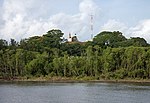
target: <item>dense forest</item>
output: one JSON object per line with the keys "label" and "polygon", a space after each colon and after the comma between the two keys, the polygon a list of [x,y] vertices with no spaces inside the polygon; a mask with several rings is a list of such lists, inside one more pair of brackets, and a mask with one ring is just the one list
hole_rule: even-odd
{"label": "dense forest", "polygon": [[97,79],[124,79],[129,78],[133,79],[137,78],[144,79],[150,79],[150,46],[145,39],[138,37],[131,38],[127,39],[121,32],[117,31],[112,32],[106,31],[100,33],[95,36],[92,41],[84,42],[64,42],[62,37],[64,35],[61,30],[51,30],[41,36],[36,36],[25,39],[23,39],[18,42],[13,39],[12,38],[9,42],[0,38],[0,78],[5,79],[9,79],[17,77],[35,77],[46,76],[53,77],[57,76],[62,77],[77,77],[81,78],[85,77],[89,77]]}

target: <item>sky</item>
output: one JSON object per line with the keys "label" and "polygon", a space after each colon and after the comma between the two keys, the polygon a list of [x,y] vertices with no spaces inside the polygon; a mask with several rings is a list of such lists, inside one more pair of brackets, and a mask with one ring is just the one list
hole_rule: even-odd
{"label": "sky", "polygon": [[90,19],[90,15],[93,15],[93,32],[94,36],[103,31],[121,31],[125,37],[129,38],[132,37],[140,37],[146,39],[149,44],[150,42],[150,16],[149,12],[150,8],[149,3],[150,5],[150,0],[0,0],[0,39],[10,40],[12,38],[18,41],[22,39],[27,38],[34,36],[41,36],[51,29],[60,29],[64,33],[64,37],[67,38],[69,33],[73,34],[77,34],[79,40],[82,41],[91,40],[91,33],[90,26],[91,24]]}

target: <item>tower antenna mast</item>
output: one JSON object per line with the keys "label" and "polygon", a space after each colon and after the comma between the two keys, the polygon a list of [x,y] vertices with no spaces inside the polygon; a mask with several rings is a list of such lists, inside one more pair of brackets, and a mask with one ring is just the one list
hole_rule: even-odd
{"label": "tower antenna mast", "polygon": [[91,41],[93,38],[94,29],[93,26],[93,14],[91,14],[90,17],[90,24],[91,36]]}

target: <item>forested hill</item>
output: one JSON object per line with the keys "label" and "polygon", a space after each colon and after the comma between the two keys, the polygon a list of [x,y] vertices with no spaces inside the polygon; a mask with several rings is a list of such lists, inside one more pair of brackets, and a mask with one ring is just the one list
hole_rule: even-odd
{"label": "forested hill", "polygon": [[120,79],[131,78],[136,79],[134,78],[149,79],[150,77],[150,46],[145,39],[138,37],[127,39],[121,32],[117,31],[111,32],[105,31],[98,34],[93,38],[93,41],[83,42],[79,42],[71,43],[63,42],[63,34],[61,30],[51,30],[42,36],[37,36],[31,37],[27,39],[22,39],[19,43],[12,39],[11,39],[9,44],[6,40],[0,39],[0,78],[9,79],[16,77],[30,77],[34,76],[36,77],[43,76],[47,76],[51,77],[55,76],[64,77],[78,77],[80,78],[88,76],[97,79]]}

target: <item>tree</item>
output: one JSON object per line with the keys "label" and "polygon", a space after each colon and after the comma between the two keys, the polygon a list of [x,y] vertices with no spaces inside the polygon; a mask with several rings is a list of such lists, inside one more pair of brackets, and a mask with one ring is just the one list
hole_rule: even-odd
{"label": "tree", "polygon": [[76,43],[66,43],[62,44],[60,49],[64,52],[67,51],[67,55],[68,54],[71,56],[81,56],[81,55],[84,51],[85,49],[83,44],[78,43],[74,42]]}
{"label": "tree", "polygon": [[137,37],[132,37],[130,40],[134,43],[131,45],[135,46],[144,47],[148,46],[148,45],[147,41],[143,38]]}
{"label": "tree", "polygon": [[22,76],[24,73],[24,69],[26,61],[25,59],[26,59],[24,50],[22,49],[18,49],[16,50],[15,59],[15,65],[16,63],[15,67],[16,71],[16,75]]}
{"label": "tree", "polygon": [[7,48],[8,44],[8,42],[6,40],[0,39],[0,50],[5,49]]}
{"label": "tree", "polygon": [[11,39],[10,42],[10,46],[9,44],[10,48],[11,49],[16,49],[18,45],[18,43],[14,40],[16,39]]}
{"label": "tree", "polygon": [[111,32],[106,31],[102,32],[96,35],[93,40],[94,45],[98,45],[102,47],[111,46],[109,47],[114,47],[118,46],[116,44],[119,42],[127,40],[122,34],[121,32],[117,31]]}
{"label": "tree", "polygon": [[29,75],[37,76],[44,75],[44,76],[48,73],[45,71],[48,71],[44,69],[46,68],[44,68],[47,60],[48,54],[45,52],[41,54],[37,54],[35,59],[34,59],[27,64],[26,67],[26,73]]}
{"label": "tree", "polygon": [[20,48],[32,51],[36,51],[41,53],[44,52],[46,47],[49,48],[58,48],[59,50],[62,41],[61,37],[63,36],[63,32],[62,34],[61,30],[53,30],[55,29],[48,31],[47,33],[42,36],[37,36],[31,37],[28,39],[24,39],[20,41]]}
{"label": "tree", "polygon": [[61,38],[64,34],[59,30],[51,30],[42,36],[34,36],[26,39],[22,39],[19,44],[13,39],[11,39],[9,46],[6,40],[0,39],[0,78],[2,77],[6,79],[13,79],[13,77],[24,76],[45,76],[47,75],[52,76],[69,77],[73,77],[80,78],[88,76],[91,78],[99,79],[99,77],[110,79],[138,78],[143,79],[150,78],[150,48],[148,44],[145,39],[137,37],[127,39],[123,36],[121,32],[118,31],[110,32],[107,31],[99,33],[98,35],[94,37],[93,41],[83,42],[78,42],[68,43],[62,42]]}
{"label": "tree", "polygon": [[53,30],[55,29],[48,31],[47,34],[43,35],[42,39],[42,43],[44,47],[47,46],[45,47],[56,48],[60,48],[60,45],[62,41],[61,37],[64,35],[61,30]]}

